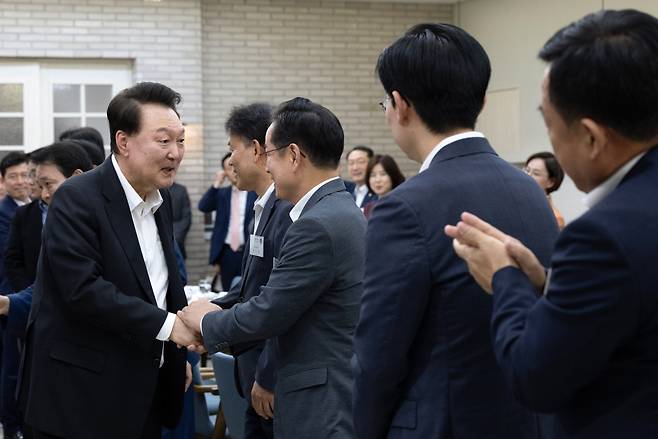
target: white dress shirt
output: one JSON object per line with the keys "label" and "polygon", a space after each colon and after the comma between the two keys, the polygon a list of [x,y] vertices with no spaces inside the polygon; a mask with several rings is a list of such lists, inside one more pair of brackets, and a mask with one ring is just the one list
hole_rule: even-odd
{"label": "white dress shirt", "polygon": [[[126,197],[141,251],[158,308],[167,310],[168,270],[162,245],[155,220],[154,214],[163,202],[162,196],[158,190],[148,194],[145,200],[140,197],[128,181],[119,166],[114,155],[112,155],[112,162]],[[176,314],[169,313],[157,336],[156,340],[165,341],[169,339],[174,325]]]}
{"label": "white dress shirt", "polygon": [[589,208],[592,207],[604,198],[617,187],[617,186],[626,175],[634,166],[647,152],[644,152],[634,157],[621,167],[613,174],[601,184],[589,192],[583,199],[584,204]]}
{"label": "white dress shirt", "polygon": [[270,197],[273,194],[275,187],[273,182],[268,188],[264,194],[255,201],[254,206],[254,229],[253,233],[256,234],[262,214],[267,203]]}
{"label": "white dress shirt", "polygon": [[368,189],[367,185],[363,184],[365,185],[355,185],[354,193],[355,197],[355,201],[357,206],[360,207],[363,202],[364,199],[368,193]]}
{"label": "white dress shirt", "polygon": [[428,169],[432,161],[439,151],[446,146],[457,141],[462,140],[468,138],[483,138],[485,137],[482,133],[473,131],[466,132],[447,137],[437,144],[423,162],[419,171],[421,173]]}
{"label": "white dress shirt", "polygon": [[304,208],[311,197],[324,185],[331,181],[336,180],[340,177],[336,176],[328,179],[322,182],[314,187],[303,196],[294,206],[289,213],[292,222],[296,222],[299,218]]}

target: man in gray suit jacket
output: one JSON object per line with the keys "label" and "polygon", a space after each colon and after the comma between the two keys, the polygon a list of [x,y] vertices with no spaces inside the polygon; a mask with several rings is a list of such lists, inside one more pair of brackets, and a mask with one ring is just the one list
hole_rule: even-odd
{"label": "man in gray suit jacket", "polygon": [[338,175],[338,166],[343,149],[343,131],[339,121],[329,110],[304,98],[296,98],[282,104],[276,112],[265,138],[267,167],[274,180],[277,196],[294,203],[290,216],[293,222],[283,239],[281,250],[267,284],[259,295],[226,311],[208,302],[195,302],[179,314],[188,326],[202,332],[207,352],[227,351],[237,344],[273,337],[277,364],[277,382],[275,388],[274,434],[276,438],[354,438],[351,410],[352,380],[349,363],[352,352],[352,339],[357,319],[362,286],[364,259],[365,220]]}

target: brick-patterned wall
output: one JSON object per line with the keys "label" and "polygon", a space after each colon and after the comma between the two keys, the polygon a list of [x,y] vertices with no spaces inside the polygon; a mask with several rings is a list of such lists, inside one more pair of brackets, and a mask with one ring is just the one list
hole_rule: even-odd
{"label": "brick-patterned wall", "polygon": [[363,143],[397,158],[408,176],[419,168],[404,158],[392,141],[377,102],[383,100],[383,92],[374,73],[374,66],[378,53],[411,25],[424,21],[452,22],[453,6],[428,4],[351,2],[336,0],[163,0],[159,2],[134,0],[0,0],[0,59],[55,59],[92,61],[96,59],[132,60],[134,81],[146,80],[164,82],[183,94],[181,116],[189,126],[188,147],[178,180],[188,187],[193,207],[193,225],[188,237],[188,269],[192,283],[210,272],[206,264],[208,245],[202,235],[202,218],[195,206],[210,182],[227,145],[223,125],[231,106],[258,100],[274,104],[296,96],[306,96],[327,106],[339,116],[346,133],[346,148]]}
{"label": "brick-patterned wall", "polygon": [[[255,101],[263,101],[276,104],[296,96],[307,97],[330,108],[340,119],[346,134],[345,150],[357,144],[367,144],[376,151],[394,156],[407,176],[415,174],[420,166],[408,160],[393,142],[378,103],[384,99],[384,93],[374,72],[375,64],[380,51],[413,25],[422,22],[453,22],[453,7],[449,5],[396,3],[350,2],[334,0],[202,0],[203,58],[204,149],[206,186],[210,183],[221,157],[227,150],[223,124],[232,106]],[[343,174],[346,175],[346,165],[343,159]]]}
{"label": "brick-patterned wall", "polygon": [[304,96],[323,104],[336,113],[343,125],[346,136],[346,150],[357,144],[365,144],[380,152],[391,154],[398,160],[407,176],[414,174],[419,166],[407,160],[393,142],[378,103],[384,99],[384,93],[373,70],[380,51],[412,25],[421,22],[452,22],[453,6],[433,4],[351,2],[328,0],[202,0],[204,104],[205,171],[209,181],[222,153],[226,151],[226,136],[223,130],[223,122],[232,106],[257,100],[276,104],[296,96]]}

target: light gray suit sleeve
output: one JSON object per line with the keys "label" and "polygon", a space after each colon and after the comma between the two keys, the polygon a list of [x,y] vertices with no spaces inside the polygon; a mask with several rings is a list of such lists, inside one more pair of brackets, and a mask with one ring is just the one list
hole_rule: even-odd
{"label": "light gray suit sleeve", "polygon": [[261,294],[252,298],[247,302],[236,305],[229,310],[214,312],[206,316],[203,320],[204,343],[209,353],[227,350],[229,346],[252,341],[270,338],[286,332],[313,304],[322,292],[326,290],[333,280],[336,263],[332,236],[326,228],[315,219],[302,217],[289,228],[285,238],[277,265],[273,269],[267,285],[263,287]]}

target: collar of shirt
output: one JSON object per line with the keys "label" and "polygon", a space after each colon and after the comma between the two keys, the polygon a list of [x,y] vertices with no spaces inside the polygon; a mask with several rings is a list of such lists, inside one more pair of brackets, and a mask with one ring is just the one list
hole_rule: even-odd
{"label": "collar of shirt", "polygon": [[625,164],[601,184],[589,192],[583,199],[583,203],[589,208],[591,208],[598,203],[616,188],[621,181],[634,166],[647,152],[644,152],[634,157]]}
{"label": "collar of shirt", "polygon": [[305,206],[311,197],[324,185],[331,181],[339,179],[339,177],[338,176],[327,179],[314,187],[303,196],[295,205],[291,210],[289,214],[292,222],[296,222],[299,218]]}
{"label": "collar of shirt", "polygon": [[13,201],[17,204],[18,207],[23,206],[29,203],[30,201],[29,197],[28,200],[29,201],[24,201],[16,199],[15,199],[12,197],[11,197]]}
{"label": "collar of shirt", "polygon": [[158,189],[148,194],[145,200],[143,200],[128,181],[118,164],[114,155],[113,154],[111,160],[127,199],[128,205],[131,212],[137,209],[138,216],[143,216],[150,212],[154,214],[163,202],[163,199]]}
{"label": "collar of shirt", "polygon": [[364,185],[355,185],[354,193],[356,196],[361,195],[366,195],[368,191],[368,188],[366,184],[362,184]]}
{"label": "collar of shirt", "polygon": [[259,224],[262,213],[269,199],[274,191],[275,187],[273,182],[268,188],[265,193],[256,200],[254,204],[254,234],[255,234]]}
{"label": "collar of shirt", "polygon": [[481,133],[476,131],[470,131],[461,133],[448,137],[444,139],[438,144],[437,144],[423,162],[419,171],[421,173],[428,169],[432,161],[439,151],[446,146],[457,141],[462,140],[468,138],[482,138],[486,137]]}

